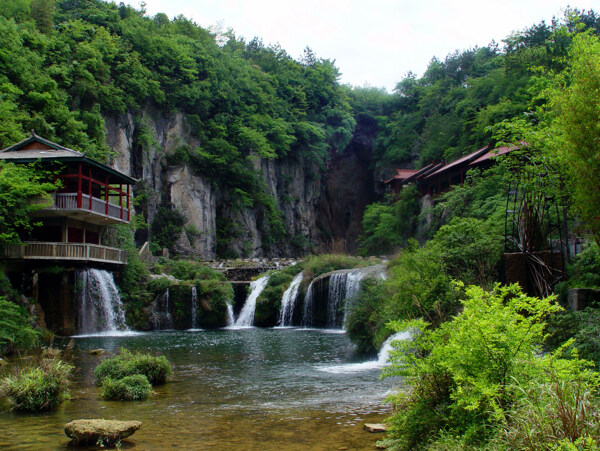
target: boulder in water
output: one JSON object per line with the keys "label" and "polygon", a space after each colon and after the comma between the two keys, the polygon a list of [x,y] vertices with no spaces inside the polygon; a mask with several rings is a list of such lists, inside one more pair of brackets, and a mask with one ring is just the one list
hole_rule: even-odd
{"label": "boulder in water", "polygon": [[106,350],[101,348],[96,348],[98,349],[92,349],[89,351],[89,355],[95,356],[99,356],[105,354],[106,352]]}
{"label": "boulder in water", "polygon": [[75,420],[65,425],[64,429],[67,436],[71,439],[74,444],[91,445],[110,446],[114,445],[123,439],[130,436],[142,426],[141,421],[126,421],[95,419],[84,419],[80,420]]}
{"label": "boulder in water", "polygon": [[385,432],[387,427],[383,424],[373,424],[365,423],[363,426],[366,431],[373,433],[378,433]]}

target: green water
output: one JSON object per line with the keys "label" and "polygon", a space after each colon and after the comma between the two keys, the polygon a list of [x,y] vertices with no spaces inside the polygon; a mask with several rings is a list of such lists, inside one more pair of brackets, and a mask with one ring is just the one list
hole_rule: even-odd
{"label": "green water", "polygon": [[[75,339],[74,360],[77,370],[71,392],[72,399],[52,413],[31,415],[0,413],[0,449],[66,449],[68,441],[62,430],[63,425],[71,420],[83,418],[99,418],[143,421],[143,427],[130,438],[126,447],[144,450],[156,450],[172,448],[226,450],[305,450],[374,449],[373,444],[381,435],[370,434],[361,428],[364,422],[381,422],[389,413],[388,408],[382,405],[383,398],[397,381],[378,379],[380,370],[369,365],[352,365],[360,360],[346,335],[337,331],[294,329],[252,329],[235,330],[155,332],[125,337],[92,337]],[[168,384],[154,388],[157,394],[146,401],[130,402],[103,401],[99,397],[99,389],[93,385],[93,369],[102,357],[90,356],[88,350],[101,347],[113,353],[123,346],[163,353],[173,363],[174,375]]]}

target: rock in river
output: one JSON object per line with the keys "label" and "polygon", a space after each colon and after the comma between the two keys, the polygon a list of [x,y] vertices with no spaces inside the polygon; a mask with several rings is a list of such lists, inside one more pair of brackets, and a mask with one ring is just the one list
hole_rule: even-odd
{"label": "rock in river", "polygon": [[367,423],[363,425],[364,429],[372,433],[378,433],[385,432],[387,427],[383,424],[371,424]]}
{"label": "rock in river", "polygon": [[107,446],[111,446],[123,439],[130,436],[143,425],[140,421],[125,421],[94,419],[84,419],[80,420],[75,420],[65,425],[65,434],[76,444],[83,444]]}

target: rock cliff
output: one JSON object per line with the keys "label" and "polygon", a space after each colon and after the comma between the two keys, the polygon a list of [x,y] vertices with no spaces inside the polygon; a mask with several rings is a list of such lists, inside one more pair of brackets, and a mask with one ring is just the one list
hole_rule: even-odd
{"label": "rock cliff", "polygon": [[[192,134],[192,129],[184,114],[177,112],[166,115],[150,105],[138,112],[105,118],[107,143],[114,151],[110,164],[115,168],[140,180],[134,188],[136,213],[142,215],[148,224],[152,224],[160,206],[176,210],[185,217],[185,227],[169,250],[174,254],[210,259],[220,256],[266,257],[300,256],[312,250],[341,251],[352,251],[356,249],[356,239],[361,230],[360,223],[365,206],[376,198],[375,183],[370,166],[372,142],[372,124],[359,123],[353,140],[345,150],[331,155],[324,167],[295,155],[270,160],[254,155],[247,155],[248,163],[263,181],[266,194],[272,196],[281,217],[285,233],[276,237],[264,232],[269,229],[265,209],[255,205],[246,205],[235,202],[230,191],[215,180],[196,173],[189,163],[172,164],[169,157],[182,148],[200,148],[203,144]],[[138,245],[152,239],[151,228],[136,231]]]}

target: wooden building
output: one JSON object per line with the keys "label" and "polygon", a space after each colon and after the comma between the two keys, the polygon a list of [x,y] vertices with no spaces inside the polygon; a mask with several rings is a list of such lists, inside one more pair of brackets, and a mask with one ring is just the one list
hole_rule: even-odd
{"label": "wooden building", "polygon": [[34,216],[42,222],[42,226],[35,228],[30,239],[18,245],[7,245],[0,249],[0,259],[84,263],[97,263],[123,266],[126,262],[126,254],[123,250],[102,245],[102,237],[106,227],[115,224],[129,223],[131,216],[131,187],[137,180],[87,157],[81,153],[54,143],[38,136],[33,132],[29,138],[0,151],[0,159],[18,164],[39,162],[44,169],[55,171],[61,187],[52,194],[52,204],[36,212]]}
{"label": "wooden building", "polygon": [[403,186],[410,183],[414,183],[421,194],[434,196],[446,192],[454,185],[460,185],[465,181],[467,172],[471,169],[477,168],[486,169],[494,164],[494,157],[508,153],[519,147],[505,147],[491,148],[491,146],[487,146],[472,153],[462,157],[447,164],[441,163],[432,163],[417,171],[415,170],[398,169],[396,174],[390,179],[384,182],[388,192],[399,194]]}

